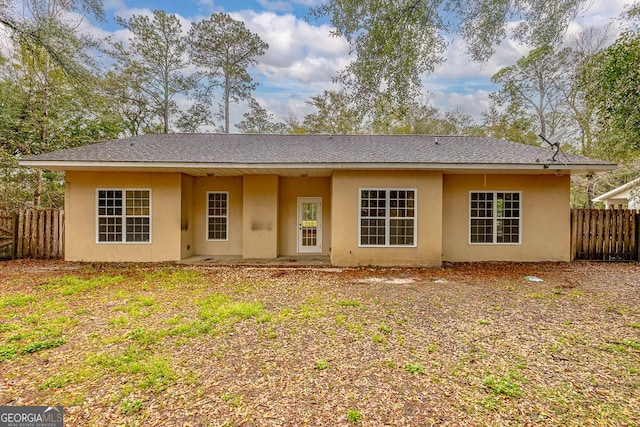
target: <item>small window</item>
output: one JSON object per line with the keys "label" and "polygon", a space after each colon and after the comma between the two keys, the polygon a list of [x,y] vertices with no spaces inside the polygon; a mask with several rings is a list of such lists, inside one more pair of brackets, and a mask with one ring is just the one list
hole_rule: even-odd
{"label": "small window", "polygon": [[416,241],[415,211],[416,207],[416,191],[412,189],[360,189],[360,233],[359,240],[361,246],[414,246]]}
{"label": "small window", "polygon": [[98,242],[129,243],[149,243],[151,239],[151,225],[150,204],[151,191],[135,189],[130,190],[112,189],[100,189],[97,195],[97,211],[98,227],[97,238]]}
{"label": "small window", "polygon": [[521,192],[470,192],[470,243],[487,244],[519,244],[521,239]]}
{"label": "small window", "polygon": [[215,241],[228,239],[228,192],[207,192],[207,239]]}

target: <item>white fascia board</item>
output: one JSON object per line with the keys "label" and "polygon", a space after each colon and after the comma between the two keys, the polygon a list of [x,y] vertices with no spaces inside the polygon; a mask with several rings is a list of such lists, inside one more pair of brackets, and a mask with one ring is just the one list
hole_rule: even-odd
{"label": "white fascia board", "polygon": [[596,202],[611,198],[616,195],[625,191],[639,184],[640,182],[640,178],[635,179],[611,190],[592,199],[592,201]]}
{"label": "white fascia board", "polygon": [[351,170],[366,169],[372,170],[387,169],[423,169],[446,170],[452,169],[489,170],[538,170],[561,171],[573,170],[588,171],[603,171],[616,169],[617,165],[611,164],[487,164],[465,163],[274,163],[270,164],[258,163],[205,163],[177,162],[173,163],[155,162],[118,162],[84,161],[29,160],[28,160],[20,160],[19,166],[59,170],[90,169],[132,168],[141,170],[154,168],[179,169],[319,169],[347,169]]}

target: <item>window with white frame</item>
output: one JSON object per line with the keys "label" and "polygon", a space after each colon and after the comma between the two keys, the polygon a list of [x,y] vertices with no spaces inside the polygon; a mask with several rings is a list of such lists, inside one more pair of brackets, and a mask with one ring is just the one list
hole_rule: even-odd
{"label": "window with white frame", "polygon": [[493,244],[518,244],[521,240],[521,192],[470,192],[470,243]]}
{"label": "window with white frame", "polygon": [[228,236],[228,192],[207,192],[207,240],[227,240]]}
{"label": "window with white frame", "polygon": [[143,189],[99,189],[97,193],[97,217],[98,223],[97,242],[149,243],[151,239],[151,190]]}
{"label": "window with white frame", "polygon": [[360,189],[360,216],[359,241],[361,246],[414,246],[416,241],[416,190],[412,189]]}

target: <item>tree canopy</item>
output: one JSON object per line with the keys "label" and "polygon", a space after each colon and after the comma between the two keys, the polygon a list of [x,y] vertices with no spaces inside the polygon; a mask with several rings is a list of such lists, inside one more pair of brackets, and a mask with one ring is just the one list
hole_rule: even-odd
{"label": "tree canopy", "polygon": [[[569,21],[577,15],[590,3],[586,0],[422,0],[400,1],[378,0],[331,0],[312,9],[312,17],[328,17],[335,28],[335,35],[345,37],[351,46],[354,59],[338,78],[357,93],[362,105],[373,105],[375,100],[389,98],[396,100],[414,99],[421,89],[421,76],[434,70],[435,65],[443,61],[448,37],[458,33],[466,42],[468,52],[475,61],[486,61],[493,53],[497,45],[506,37],[528,42],[531,46],[552,45],[558,41],[565,30]],[[512,31],[508,31],[509,23],[517,18],[519,22]]]}

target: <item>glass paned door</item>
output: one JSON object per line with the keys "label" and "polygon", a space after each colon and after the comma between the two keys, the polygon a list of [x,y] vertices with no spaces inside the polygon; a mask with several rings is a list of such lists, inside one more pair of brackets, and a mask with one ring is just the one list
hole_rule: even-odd
{"label": "glass paned door", "polygon": [[298,253],[318,253],[322,252],[322,198],[298,198]]}

